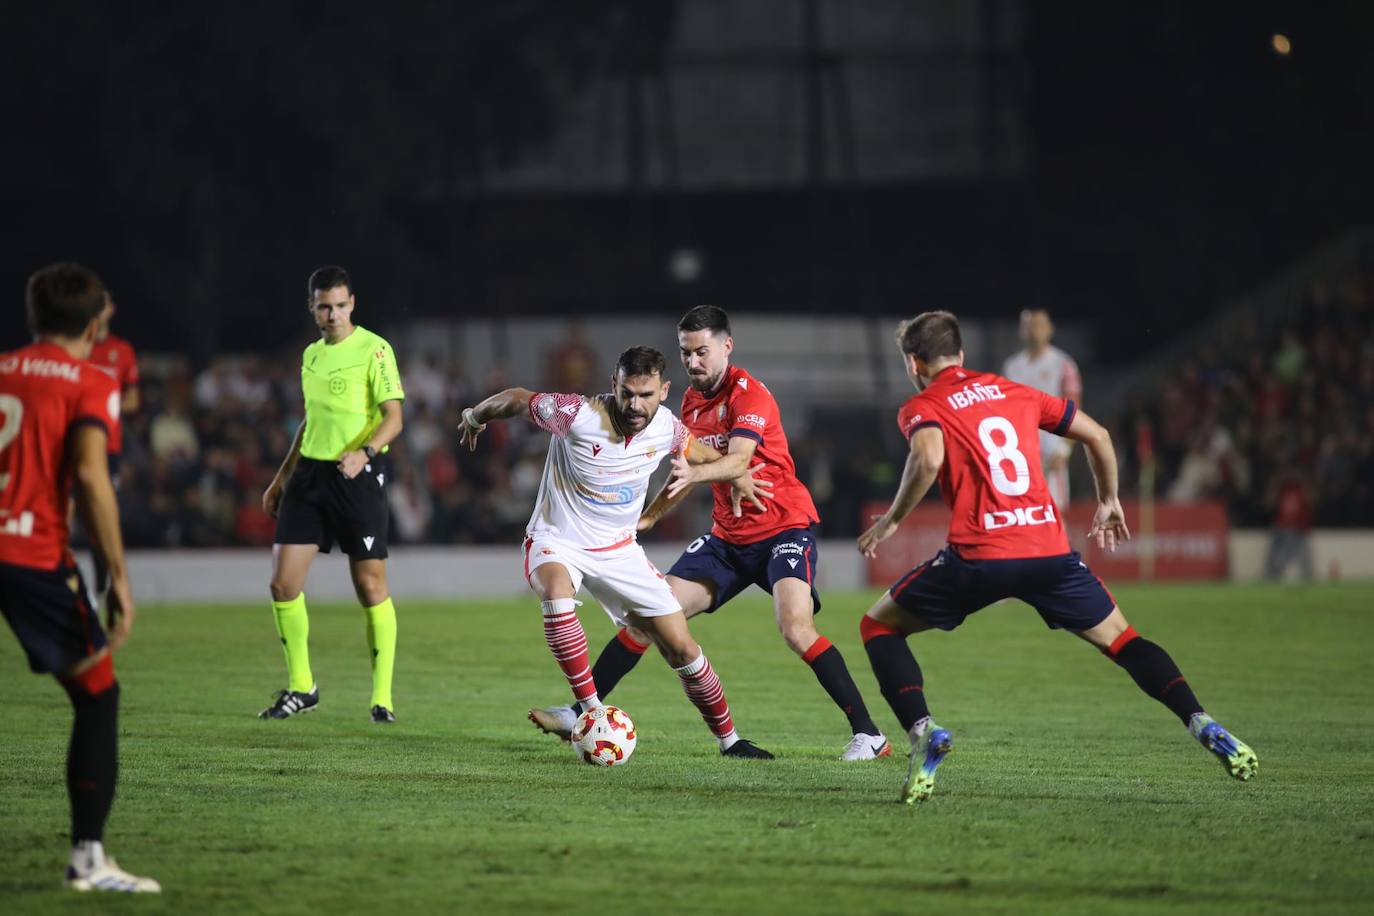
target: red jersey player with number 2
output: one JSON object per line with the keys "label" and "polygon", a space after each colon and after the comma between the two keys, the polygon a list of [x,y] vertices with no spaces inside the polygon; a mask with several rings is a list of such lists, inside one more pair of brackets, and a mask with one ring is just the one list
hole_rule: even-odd
{"label": "red jersey player with number 2", "polygon": [[925,700],[923,675],[905,639],[912,634],[932,629],[951,630],[986,605],[1013,596],[1033,606],[1050,627],[1066,629],[1095,646],[1128,673],[1143,691],[1170,708],[1234,778],[1247,781],[1259,768],[1255,753],[1207,715],[1166,650],[1135,633],[1103,584],[1070,548],[1060,515],[1043,476],[1037,433],[1042,429],[1086,444],[1099,504],[1088,535],[1107,550],[1129,537],[1118,495],[1116,457],[1107,431],[1070,402],[992,374],[966,370],[958,321],[950,312],[932,311],[900,324],[897,335],[908,376],[919,392],[902,406],[897,421],[911,448],[900,485],[890,509],[858,540],[859,550],[870,558],[939,478],[941,494],[952,513],[947,547],[900,579],[861,621],[861,634],[878,682],[912,744],[902,801],[925,801],[933,791],[935,770],[952,747],[951,733],[933,722]]}
{"label": "red jersey player with number 2", "polygon": [[[66,769],[71,816],[71,855],[66,875],[67,886],[78,891],[159,892],[158,881],[124,872],[103,850],[103,829],[116,791],[119,690],[110,654],[127,639],[135,613],[120,535],[118,511],[106,456],[108,431],[118,423],[121,398],[116,382],[87,362],[106,300],[104,285],[91,270],[66,262],[45,268],[30,276],[25,298],[34,344],[0,355],[0,609],[15,634],[34,673],[52,673],[68,693],[74,712]],[[108,640],[95,615],[68,544],[68,495],[72,491],[93,547],[110,572]]]}

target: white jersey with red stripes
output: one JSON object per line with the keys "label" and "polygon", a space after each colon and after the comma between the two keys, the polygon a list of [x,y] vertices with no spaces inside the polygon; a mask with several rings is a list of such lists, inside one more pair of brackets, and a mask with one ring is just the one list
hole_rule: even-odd
{"label": "white jersey with red stripes", "polygon": [[537,393],[529,401],[529,415],[534,423],[552,434],[538,497],[525,533],[535,541],[545,536],[592,551],[610,550],[634,541],[636,526],[644,505],[652,473],[666,457],[685,448],[690,434],[670,409],[660,406],[644,431],[624,437],[612,422],[613,399],[609,393],[588,398],[577,394]]}

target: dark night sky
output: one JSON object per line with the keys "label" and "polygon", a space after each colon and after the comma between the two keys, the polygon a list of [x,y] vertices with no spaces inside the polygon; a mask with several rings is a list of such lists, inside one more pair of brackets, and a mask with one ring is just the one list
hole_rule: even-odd
{"label": "dark night sky", "polygon": [[[1143,325],[1150,314],[1181,326],[1192,316],[1346,228],[1371,222],[1374,98],[1374,6],[1357,2],[1111,5],[1079,1],[1027,3],[1018,67],[1029,158],[1020,176],[983,181],[909,183],[854,191],[736,191],[634,201],[621,194],[473,195],[473,175],[553,136],[560,121],[557,97],[611,62],[653,68],[672,34],[673,3],[586,2],[467,5],[412,3],[382,13],[374,3],[246,2],[208,12],[170,4],[130,11],[61,1],[9,3],[0,52],[9,70],[0,90],[7,139],[0,146],[0,199],[5,207],[0,283],[18,306],[26,273],[59,257],[83,260],[102,271],[122,304],[121,327],[152,349],[182,347],[202,356],[220,347],[252,346],[265,322],[296,306],[305,275],[320,262],[342,261],[415,314],[487,312],[511,307],[506,293],[518,280],[526,309],[608,308],[670,295],[657,249],[637,258],[636,219],[671,219],[713,236],[722,251],[757,254],[722,261],[702,295],[784,309],[815,288],[807,308],[828,309],[855,284],[853,224],[827,218],[859,198],[867,240],[864,292],[881,308],[915,299],[990,314],[1039,300],[1070,317]],[[598,277],[606,292],[568,298],[570,270]],[[562,261],[570,232],[586,238],[575,263]],[[817,250],[837,253],[806,273],[797,259]],[[1274,53],[1269,36],[1281,32],[1293,40],[1289,57]],[[24,336],[16,317],[0,335],[9,344]]]}

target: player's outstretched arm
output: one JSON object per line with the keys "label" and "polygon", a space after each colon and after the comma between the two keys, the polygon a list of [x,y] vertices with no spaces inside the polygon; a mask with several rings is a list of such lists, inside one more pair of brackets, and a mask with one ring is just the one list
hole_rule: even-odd
{"label": "player's outstretched arm", "polygon": [[306,423],[303,419],[298,427],[289,449],[272,481],[263,496],[262,505],[265,512],[273,518],[277,518],[278,508],[283,491],[293,472],[298,460]]}
{"label": "player's outstretched arm", "polygon": [[864,556],[873,557],[879,544],[895,533],[902,520],[908,515],[926,494],[935,481],[945,456],[943,433],[940,428],[932,426],[916,430],[910,438],[910,448],[897,494],[887,512],[876,518],[874,525],[858,538],[858,549]]}
{"label": "player's outstretched arm", "polygon": [[1067,438],[1084,443],[1096,486],[1098,505],[1089,533],[1099,547],[1114,551],[1117,543],[1131,539],[1118,494],[1118,464],[1109,432],[1081,410],[1076,412],[1066,433]]}
{"label": "player's outstretched arm", "polygon": [[473,407],[465,408],[462,412],[462,423],[459,428],[462,442],[474,451],[478,438],[488,423],[494,420],[507,419],[527,412],[534,392],[521,388],[510,388],[492,395]]}
{"label": "player's outstretched arm", "polygon": [[[652,501],[642,512],[635,530],[641,532],[647,531],[682,502],[695,486],[689,485],[673,489],[675,477],[670,474]],[[675,469],[678,461],[706,461],[719,459],[721,455],[715,449],[705,445],[694,436],[689,436],[686,447],[682,455],[672,455]]]}
{"label": "player's outstretched arm", "polygon": [[87,424],[76,427],[72,437],[72,468],[76,506],[92,542],[92,547],[106,565],[110,579],[110,589],[107,603],[109,642],[112,651],[118,649],[128,637],[134,618],[135,612],[122,541],[116,497],[110,477],[106,455],[107,435],[102,427]]}
{"label": "player's outstretched arm", "polygon": [[[718,463],[726,459],[717,450],[704,444],[694,436],[689,438],[688,443],[682,454],[672,456],[674,473],[667,479],[657,495],[642,513],[637,527],[637,531],[647,531],[685,499],[695,486],[695,482],[676,485],[678,474],[698,465]],[[762,512],[765,507],[761,498],[772,498],[773,482],[754,477],[755,470],[762,467],[761,463],[732,479],[732,507],[736,517],[742,516],[742,502],[747,500]]]}
{"label": "player's outstretched arm", "polygon": [[723,456],[714,449],[694,442],[702,451],[694,453],[690,450],[683,456],[686,460],[680,463],[675,460],[673,477],[669,484],[673,492],[696,483],[709,483],[733,480],[746,473],[758,445],[756,441],[744,436],[730,437],[727,453]]}

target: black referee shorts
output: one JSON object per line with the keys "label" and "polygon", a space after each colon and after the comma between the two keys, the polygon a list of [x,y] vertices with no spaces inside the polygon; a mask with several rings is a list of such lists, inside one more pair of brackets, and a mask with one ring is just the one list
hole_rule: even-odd
{"label": "black referee shorts", "polygon": [[388,556],[387,543],[389,509],[385,491],[386,473],[385,461],[379,455],[350,481],[338,469],[337,462],[300,458],[282,496],[274,539],[274,544],[314,544],[327,554],[337,542],[342,551],[354,559],[383,559]]}
{"label": "black referee shorts", "polygon": [[37,673],[61,674],[106,646],[106,636],[88,598],[88,594],[77,566],[62,565],[50,571],[0,563],[0,610],[14,631],[27,656],[31,670]]}

